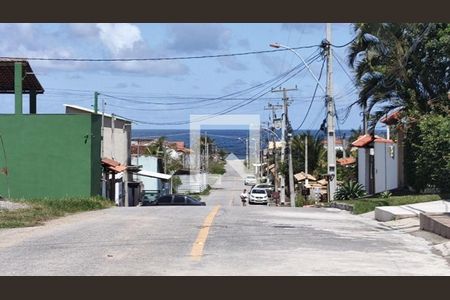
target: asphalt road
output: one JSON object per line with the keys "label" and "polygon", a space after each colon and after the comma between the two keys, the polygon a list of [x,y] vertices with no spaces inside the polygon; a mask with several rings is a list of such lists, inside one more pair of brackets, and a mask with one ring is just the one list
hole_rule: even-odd
{"label": "asphalt road", "polygon": [[229,161],[227,174],[215,185],[211,195],[202,199],[207,203],[207,207],[143,207],[117,208],[78,214],[51,221],[43,226],[28,228],[0,230],[0,275],[450,275],[450,266],[445,259],[432,251],[431,246],[425,239],[396,230],[388,230],[375,221],[334,209],[251,206],[242,207],[238,196],[244,187],[239,162]]}

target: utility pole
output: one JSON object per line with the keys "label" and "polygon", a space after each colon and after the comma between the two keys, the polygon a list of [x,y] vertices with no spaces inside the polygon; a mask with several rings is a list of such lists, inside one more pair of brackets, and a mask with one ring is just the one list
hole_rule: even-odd
{"label": "utility pole", "polygon": [[290,205],[291,207],[295,207],[295,203],[296,195],[294,182],[293,171],[292,149],[292,136],[290,133],[288,138],[289,148],[289,176],[290,196]]}
{"label": "utility pole", "polygon": [[206,172],[208,172],[209,164],[209,149],[207,137],[207,132],[205,132],[205,151],[206,149],[205,156],[205,166]]}
{"label": "utility pole", "polygon": [[[104,117],[105,109],[104,107],[106,103],[104,102],[106,101],[102,101],[102,109],[101,128],[101,161],[104,157]],[[102,175],[102,196],[106,198],[107,194],[107,180],[110,179],[106,176],[108,176],[106,170],[103,170]],[[97,96],[96,99],[98,99],[98,94],[95,96]],[[114,201],[115,201],[115,199],[111,199]]]}
{"label": "utility pole", "polygon": [[309,185],[308,174],[308,135],[305,135],[305,177],[306,175],[305,182],[305,186],[307,186]]}
{"label": "utility pole", "polygon": [[[272,90],[272,92],[283,92],[283,108],[284,112],[282,116],[282,142],[281,161],[283,164],[285,159],[286,145],[287,136],[286,131],[288,116],[288,105],[289,105],[288,101],[289,99],[287,95],[287,91],[292,91],[297,90],[297,88],[291,89],[281,88],[278,90]],[[284,173],[281,178],[281,191],[280,200],[282,205],[286,204],[285,203],[285,178]],[[293,171],[292,166],[293,165],[289,164],[289,183],[293,182]],[[292,199],[294,192],[294,188],[293,183],[290,187],[290,195]],[[291,199],[291,206],[295,205],[295,200]]]}
{"label": "utility pole", "polygon": [[98,92],[94,92],[94,113],[97,114],[98,112],[98,97],[99,93]]}
{"label": "utility pole", "polygon": [[246,167],[248,171],[249,168],[249,137],[247,138],[245,138],[246,155]]}
{"label": "utility pole", "polygon": [[102,111],[101,128],[101,158],[105,157],[104,156],[104,124],[105,108],[106,102],[104,101],[102,101]]}
{"label": "utility pole", "polygon": [[111,121],[111,157],[114,161],[115,157],[115,150],[114,152],[115,144],[114,134],[115,128],[115,116],[116,115],[112,114]]}
{"label": "utility pole", "polygon": [[[273,133],[272,136],[273,151],[274,157],[274,175],[275,173],[274,183],[275,191],[279,192],[278,191],[278,163],[277,150],[275,136]],[[268,107],[263,108],[266,110],[271,110],[272,112],[272,130],[275,130],[274,121],[276,118],[276,112],[274,112],[278,109],[282,109],[284,107],[281,105],[273,105],[270,103],[268,103]]]}
{"label": "utility pole", "polygon": [[337,175],[336,168],[335,137],[335,128],[334,117],[335,117],[333,93],[333,79],[331,44],[331,23],[326,23],[326,46],[325,46],[327,61],[327,69],[326,92],[327,118],[327,154],[328,166],[327,170],[328,180],[328,201],[333,200],[336,189],[336,179]]}

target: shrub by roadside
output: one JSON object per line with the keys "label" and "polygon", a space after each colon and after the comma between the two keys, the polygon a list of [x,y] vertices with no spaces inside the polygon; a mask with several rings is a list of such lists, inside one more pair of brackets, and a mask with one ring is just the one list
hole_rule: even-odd
{"label": "shrub by roadside", "polygon": [[44,199],[16,200],[10,200],[16,203],[26,205],[29,207],[12,210],[0,210],[0,228],[9,228],[34,226],[43,224],[43,222],[69,214],[86,211],[102,209],[110,207],[115,204],[109,200],[98,197],[92,197],[90,198],[80,198]]}

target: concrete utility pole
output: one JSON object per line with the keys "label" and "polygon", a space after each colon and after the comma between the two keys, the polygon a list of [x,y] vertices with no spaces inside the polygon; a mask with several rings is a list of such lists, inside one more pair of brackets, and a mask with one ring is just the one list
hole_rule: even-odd
{"label": "concrete utility pole", "polygon": [[115,116],[116,115],[112,114],[111,121],[111,159],[115,160],[115,150],[114,152],[115,144],[114,134],[115,128]]}
{"label": "concrete utility pole", "polygon": [[305,181],[305,185],[306,187],[309,183],[308,176],[308,135],[305,135],[305,172],[306,176]]}
{"label": "concrete utility pole", "polygon": [[290,196],[290,205],[291,207],[295,207],[295,203],[296,195],[294,182],[293,171],[292,149],[292,137],[290,133],[288,138],[289,148],[289,176]]}
{"label": "concrete utility pole", "polygon": [[329,177],[328,184],[328,201],[333,200],[336,189],[336,179],[337,175],[336,168],[335,137],[335,127],[334,118],[335,116],[333,95],[333,77],[331,47],[331,23],[326,23],[326,38],[327,42],[326,46],[327,68],[326,94],[327,116],[327,152],[328,168],[327,173]]}
{"label": "concrete utility pole", "polygon": [[209,162],[209,147],[207,137],[207,132],[205,132],[205,166],[206,172],[208,172]]}
{"label": "concrete utility pole", "polygon": [[[274,175],[275,173],[274,183],[275,191],[278,191],[278,163],[277,150],[275,136],[276,135],[272,134],[273,151],[274,157]],[[272,127],[274,131],[275,129],[274,121],[276,118],[276,112],[274,112],[278,109],[282,109],[284,107],[281,105],[273,105],[270,103],[268,103],[268,107],[263,108],[266,110],[271,110],[272,112]]]}
{"label": "concrete utility pole", "polygon": [[[286,143],[287,138],[286,129],[286,124],[288,116],[288,105],[289,105],[288,101],[289,99],[287,95],[287,91],[293,91],[298,89],[297,88],[291,89],[282,88],[284,89],[274,90],[272,88],[272,92],[283,92],[283,108],[284,112],[282,116],[282,138],[281,136],[282,142],[281,161],[283,164],[285,159]],[[285,203],[285,178],[283,173],[281,179],[281,191],[280,200],[282,205],[286,204]],[[289,164],[289,180],[293,182],[293,172],[291,164]],[[292,198],[294,186],[293,185],[290,188],[290,194]],[[295,201],[291,201],[291,206],[295,205]]]}
{"label": "concrete utility pole", "polygon": [[97,114],[98,112],[98,97],[99,93],[98,92],[94,92],[94,113]]}
{"label": "concrete utility pole", "polygon": [[104,156],[104,124],[105,108],[106,102],[104,101],[102,101],[102,111],[101,128],[101,158],[105,157]]}

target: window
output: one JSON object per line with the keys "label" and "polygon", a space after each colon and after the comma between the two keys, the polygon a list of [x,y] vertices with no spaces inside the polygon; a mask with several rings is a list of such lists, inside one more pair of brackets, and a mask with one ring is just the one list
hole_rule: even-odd
{"label": "window", "polygon": [[253,189],[251,193],[254,194],[266,194],[266,191],[262,189]]}
{"label": "window", "polygon": [[172,196],[170,195],[166,195],[168,196],[164,196],[158,199],[158,204],[170,204],[172,199]]}
{"label": "window", "polygon": [[197,199],[189,198],[189,196],[186,200],[188,205],[189,204],[194,205],[199,204],[199,201],[195,200]]}
{"label": "window", "polygon": [[176,195],[174,199],[174,204],[185,204],[185,196],[177,195]]}

